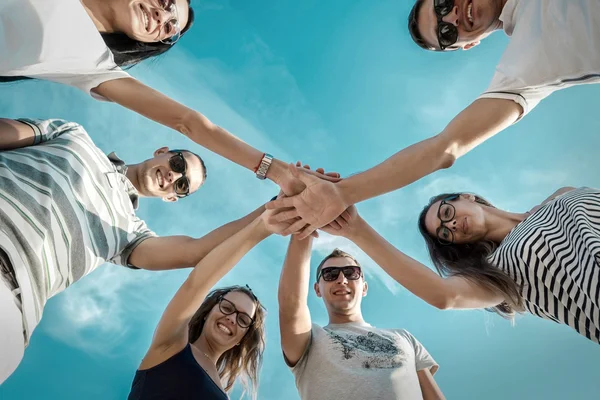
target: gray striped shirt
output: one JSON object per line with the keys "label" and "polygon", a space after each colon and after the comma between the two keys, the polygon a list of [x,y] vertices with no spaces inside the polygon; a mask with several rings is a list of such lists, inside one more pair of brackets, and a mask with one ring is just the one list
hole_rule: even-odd
{"label": "gray striped shirt", "polygon": [[34,145],[14,150],[0,152],[0,246],[8,254],[22,293],[24,325],[28,340],[41,317],[44,306],[48,299],[57,294],[105,262],[109,262],[126,266],[130,254],[137,245],[147,238],[156,236],[135,213],[134,204],[137,204],[137,191],[121,171],[92,141],[84,129],[78,124],[61,120],[19,120],[32,127],[35,132]]}

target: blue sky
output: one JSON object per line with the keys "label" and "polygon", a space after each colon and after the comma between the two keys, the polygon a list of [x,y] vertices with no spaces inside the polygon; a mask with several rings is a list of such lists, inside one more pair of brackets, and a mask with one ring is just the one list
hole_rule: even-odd
{"label": "blue sky", "polygon": [[[441,131],[449,120],[485,89],[507,40],[503,33],[494,34],[475,50],[443,55],[424,52],[411,43],[404,23],[413,1],[272,1],[266,2],[192,1],[197,13],[196,25],[170,53],[157,62],[137,67],[131,72],[141,80],[196,109],[251,144],[286,161],[299,160],[347,175],[365,170],[400,149]],[[425,345],[441,366],[435,377],[448,399],[540,400],[595,398],[600,391],[597,369],[600,358],[600,348],[568,328],[529,316],[517,318],[516,326],[483,311],[437,311],[409,293],[384,274],[376,265],[346,240],[324,235],[315,244],[313,264],[336,246],[351,251],[366,265],[370,291],[363,303],[365,319],[377,327],[406,328]],[[0,399],[100,400],[124,399],[162,311],[189,271],[149,273],[105,265],[49,302],[19,370],[0,388]],[[451,170],[441,171],[396,192],[359,204],[359,211],[381,233],[404,252],[430,265],[416,227],[417,214],[429,197],[443,191],[473,191],[512,211],[524,211],[541,201],[559,187],[567,185],[600,187],[596,156],[600,143],[597,103],[600,86],[588,85],[553,94],[522,121],[460,159]],[[275,184],[257,181],[250,172],[208,153],[178,134],[115,105],[97,102],[74,89],[40,81],[1,86],[0,110],[3,117],[66,118],[83,124],[96,142],[106,152],[114,150],[128,162],[140,162],[162,145],[196,150],[207,160],[209,179],[196,195],[177,204],[145,199],[138,212],[159,235],[184,234],[197,237],[222,224],[246,214],[278,192]],[[267,347],[258,399],[298,399],[293,378],[283,362],[279,345],[276,292],[287,239],[273,236],[256,248],[219,284],[250,284],[269,310]],[[309,303],[314,322],[324,324],[328,321],[322,302],[311,292]]]}

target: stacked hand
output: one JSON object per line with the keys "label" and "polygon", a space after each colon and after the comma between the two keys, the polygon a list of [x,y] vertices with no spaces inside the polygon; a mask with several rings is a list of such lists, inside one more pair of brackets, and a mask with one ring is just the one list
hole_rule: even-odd
{"label": "stacked hand", "polygon": [[322,171],[322,169],[313,172],[306,168],[302,168],[297,162],[296,166],[289,164],[289,170],[292,176],[304,186],[303,191],[289,197],[282,197],[266,204],[266,208],[270,210],[278,209],[279,213],[272,215],[273,222],[287,222],[291,225],[281,233],[285,234],[298,233],[300,239],[305,238],[312,234],[318,229],[330,224],[330,228],[339,229],[351,219],[351,215],[345,210],[351,205],[346,203],[336,182],[340,180],[323,179],[323,174],[317,176],[313,173]]}

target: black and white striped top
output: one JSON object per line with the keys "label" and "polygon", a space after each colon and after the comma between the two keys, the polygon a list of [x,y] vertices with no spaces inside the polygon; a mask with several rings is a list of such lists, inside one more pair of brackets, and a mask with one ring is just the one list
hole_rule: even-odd
{"label": "black and white striped top", "polygon": [[566,193],[552,200],[514,228],[490,257],[491,262],[508,274],[522,287],[522,294],[527,310],[537,316],[568,325],[596,343],[600,343],[600,189],[580,188]]}

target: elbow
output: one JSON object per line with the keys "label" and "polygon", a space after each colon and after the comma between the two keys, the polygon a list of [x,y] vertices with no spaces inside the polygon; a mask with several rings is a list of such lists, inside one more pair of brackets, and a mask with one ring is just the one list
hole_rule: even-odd
{"label": "elbow", "polygon": [[455,300],[454,296],[452,296],[448,294],[440,294],[427,303],[431,305],[440,310],[447,310],[454,309]]}
{"label": "elbow", "polygon": [[202,114],[192,109],[186,109],[186,111],[177,117],[173,123],[173,128],[184,135],[193,140],[194,140],[194,135],[211,133],[219,128]]}
{"label": "elbow", "polygon": [[437,161],[438,159],[438,169],[446,169],[452,167],[460,155],[460,148],[459,144],[455,141],[449,140],[446,135],[442,131],[442,133],[432,138],[431,138],[435,152],[434,156]]}

